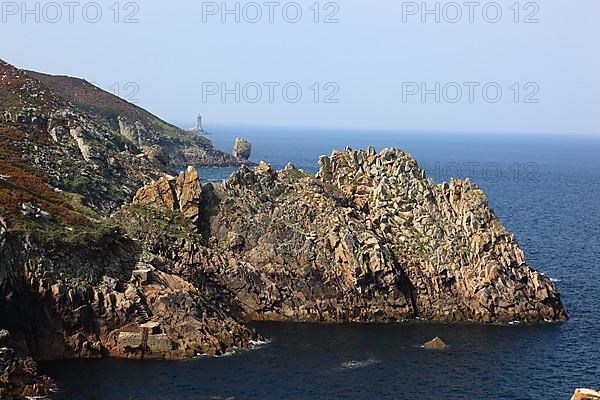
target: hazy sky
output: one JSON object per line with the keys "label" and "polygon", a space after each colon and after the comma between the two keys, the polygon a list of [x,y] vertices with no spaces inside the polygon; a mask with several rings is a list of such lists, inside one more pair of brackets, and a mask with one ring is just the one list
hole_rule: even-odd
{"label": "hazy sky", "polygon": [[[558,0],[479,2],[404,2],[396,0],[360,1],[356,0],[279,2],[218,2],[150,0],[116,3],[112,0],[103,2],[26,2],[27,11],[20,2],[2,2],[0,57],[17,66],[50,73],[83,77],[134,101],[170,122],[191,126],[197,112],[203,114],[207,127],[220,124],[350,128],[418,131],[600,134],[598,94],[600,90],[599,0]],[[423,4],[431,12],[423,14]]]}

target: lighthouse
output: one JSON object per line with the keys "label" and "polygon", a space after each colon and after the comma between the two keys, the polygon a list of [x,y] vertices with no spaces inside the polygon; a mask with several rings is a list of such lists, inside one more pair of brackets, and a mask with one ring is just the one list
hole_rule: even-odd
{"label": "lighthouse", "polygon": [[202,123],[202,116],[199,114],[197,117],[197,121],[195,130],[200,133],[204,133],[204,131]]}
{"label": "lighthouse", "polygon": [[209,133],[204,130],[202,120],[202,116],[198,113],[196,122],[196,126],[188,129],[186,130],[189,132],[200,135],[209,135]]}

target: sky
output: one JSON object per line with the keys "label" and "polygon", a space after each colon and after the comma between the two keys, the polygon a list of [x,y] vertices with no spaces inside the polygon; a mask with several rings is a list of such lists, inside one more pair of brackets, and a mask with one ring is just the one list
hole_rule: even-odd
{"label": "sky", "polygon": [[196,114],[201,113],[207,129],[221,125],[434,132],[519,133],[600,135],[600,114],[598,110],[600,55],[598,51],[600,3],[596,0],[559,0],[475,2],[377,0],[373,2],[355,0],[278,2],[220,1],[216,2],[147,0],[135,2],[98,1],[94,2],[0,2],[0,58],[21,68],[84,78],[145,108],[168,121],[183,126],[193,126]]}

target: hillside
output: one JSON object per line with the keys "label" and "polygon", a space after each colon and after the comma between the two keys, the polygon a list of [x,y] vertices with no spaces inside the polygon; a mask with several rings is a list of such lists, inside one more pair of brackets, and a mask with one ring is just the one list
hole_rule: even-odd
{"label": "hillside", "polygon": [[94,116],[111,128],[130,140],[144,151],[157,156],[172,168],[180,168],[189,165],[205,166],[224,165],[237,165],[238,161],[230,155],[214,148],[209,139],[185,131],[162,120],[143,109],[95,86],[85,80],[71,77],[50,75],[32,71],[26,71],[27,75],[37,79],[49,88],[87,113]]}

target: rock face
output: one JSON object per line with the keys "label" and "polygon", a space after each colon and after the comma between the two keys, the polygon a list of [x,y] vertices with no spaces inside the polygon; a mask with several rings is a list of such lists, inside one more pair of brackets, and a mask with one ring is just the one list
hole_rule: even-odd
{"label": "rock face", "polygon": [[162,177],[157,181],[149,185],[139,189],[133,201],[133,204],[147,205],[160,210],[179,211],[186,218],[194,222],[197,221],[200,214],[200,203],[202,188],[198,174],[195,168],[190,166],[186,171],[181,172],[177,178],[171,177]]}
{"label": "rock face", "polygon": [[240,138],[236,138],[233,149],[232,154],[235,158],[242,160],[248,160],[251,155],[251,150],[252,148],[250,143],[244,139]]}
{"label": "rock face", "polygon": [[[200,191],[194,178],[188,184],[201,211],[191,217],[196,230],[202,234],[194,257],[203,260],[195,266],[233,294],[234,309],[242,319],[256,320],[351,321],[393,321],[416,318],[432,320],[494,322],[564,320],[566,315],[555,287],[551,281],[528,266],[514,236],[509,234],[488,206],[484,193],[470,181],[454,180],[448,184],[436,184],[429,180],[411,157],[397,149],[386,149],[378,154],[372,150],[335,152],[331,157],[322,157],[320,171],[316,178],[290,167],[278,172],[263,162],[252,171],[244,166],[222,185],[207,184]],[[159,210],[165,202],[158,196],[148,196],[159,200],[145,204]],[[156,247],[155,238],[146,235],[146,246]],[[160,183],[141,190],[159,193]],[[130,233],[139,238],[139,231]]]}
{"label": "rock face", "polygon": [[435,320],[493,322],[563,320],[566,316],[554,284],[548,278],[529,267],[513,235],[509,234],[488,206],[484,193],[471,182],[458,180],[438,185],[429,180],[411,157],[397,149],[386,149],[377,155],[373,148],[366,151],[346,150],[321,159],[321,167],[317,178],[306,177],[293,170],[277,172],[264,163],[252,171],[244,167],[221,186],[215,186],[215,203],[219,205],[210,223],[213,249],[227,255],[228,265],[217,272],[225,286],[232,287],[247,319],[365,321],[419,318]]}
{"label": "rock face", "polygon": [[[72,249],[48,249],[49,255],[34,249],[21,249],[23,259],[28,259],[25,275],[10,286],[10,294],[4,296],[0,304],[1,325],[15,332],[14,341],[38,360],[49,360],[79,357],[100,357],[109,355],[127,358],[187,358],[202,354],[222,354],[236,347],[250,347],[250,341],[258,339],[256,334],[227,313],[225,305],[218,296],[202,291],[198,286],[170,271],[173,266],[150,254],[140,254],[135,242],[118,239],[103,238],[99,248],[84,251]],[[84,285],[77,271],[100,275]],[[53,269],[62,264],[64,269],[62,276]],[[106,260],[99,259],[94,253],[106,255]],[[66,265],[62,259],[70,257],[71,265]],[[69,277],[69,268],[76,272]],[[9,249],[12,254],[18,249]]]}

